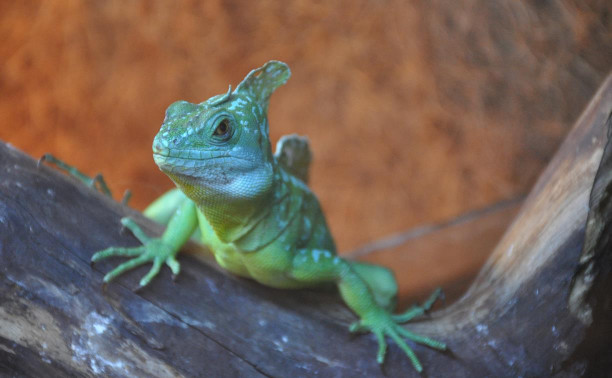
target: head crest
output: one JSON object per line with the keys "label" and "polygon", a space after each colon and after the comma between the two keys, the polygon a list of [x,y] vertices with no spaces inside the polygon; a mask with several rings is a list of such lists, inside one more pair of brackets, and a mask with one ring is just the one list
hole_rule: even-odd
{"label": "head crest", "polygon": [[254,98],[266,112],[270,96],[277,88],[285,83],[289,78],[291,74],[289,67],[285,63],[278,61],[269,61],[261,67],[251,71],[237,87],[235,92],[239,92],[247,94]]}
{"label": "head crest", "polygon": [[211,105],[216,106],[221,104],[227,101],[231,98],[232,90],[231,85],[230,85],[227,93],[212,103],[211,104]]}

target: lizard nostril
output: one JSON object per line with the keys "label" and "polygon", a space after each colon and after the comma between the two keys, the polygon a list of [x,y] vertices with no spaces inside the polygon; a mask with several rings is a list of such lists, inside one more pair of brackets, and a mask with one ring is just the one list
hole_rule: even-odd
{"label": "lizard nostril", "polygon": [[155,139],[153,143],[153,152],[157,154],[167,155],[168,149],[165,147],[164,146],[160,140],[156,139]]}

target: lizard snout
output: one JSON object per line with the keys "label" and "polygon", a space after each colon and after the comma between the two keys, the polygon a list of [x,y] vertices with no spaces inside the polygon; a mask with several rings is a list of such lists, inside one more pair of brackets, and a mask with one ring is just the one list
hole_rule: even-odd
{"label": "lizard snout", "polygon": [[153,148],[153,153],[156,154],[167,156],[169,153],[169,149],[165,146],[163,142],[157,138],[155,138],[153,143],[152,150]]}

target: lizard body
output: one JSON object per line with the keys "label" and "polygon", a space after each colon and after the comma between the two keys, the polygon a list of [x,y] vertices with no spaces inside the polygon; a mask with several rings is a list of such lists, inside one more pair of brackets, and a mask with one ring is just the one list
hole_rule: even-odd
{"label": "lizard body", "polygon": [[93,261],[116,255],[133,257],[104,276],[105,283],[131,268],[149,262],[153,263],[151,270],[140,282],[141,287],[147,285],[165,262],[176,276],[181,268],[175,257],[181,247],[194,233],[213,253],[219,265],[231,272],[277,288],[302,288],[329,282],[337,284],[342,298],[361,319],[350,327],[352,331],[372,331],[379,341],[378,362],[383,363],[386,349],[385,336],[390,336],[406,353],[417,370],[422,371],[421,365],[403,337],[444,351],[444,343],[414,334],[399,325],[424,313],[432,305],[437,293],[422,307],[414,307],[401,315],[391,315],[396,300],[397,284],[390,270],[383,267],[347,260],[339,257],[317,198],[306,184],[310,154],[305,138],[291,136],[282,138],[274,155],[269,142],[267,111],[270,95],[288,80],[290,73],[288,66],[281,62],[271,61],[260,68],[252,71],[235,89],[199,104],[177,101],[168,108],[163,124],[153,143],[153,153],[156,164],[178,186],[150,205],[145,211],[145,215],[168,226],[161,238],[149,238],[131,219],[125,218],[121,221],[143,242],[143,246],[132,248],[109,248],[93,255]]}

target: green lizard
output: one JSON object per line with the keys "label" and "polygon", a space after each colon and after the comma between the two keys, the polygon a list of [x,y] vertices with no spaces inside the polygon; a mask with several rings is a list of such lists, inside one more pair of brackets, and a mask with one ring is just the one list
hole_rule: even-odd
{"label": "green lizard", "polygon": [[390,270],[383,267],[344,259],[339,257],[318,201],[306,184],[310,154],[307,139],[296,136],[283,137],[279,142],[276,154],[272,155],[268,132],[267,108],[272,92],[288,80],[291,72],[286,64],[271,60],[262,67],[250,72],[237,88],[198,104],[181,101],[175,102],[167,109],[165,119],[153,143],[153,154],[156,165],[178,186],[154,202],[144,211],[145,215],[168,226],[160,238],[150,238],[129,217],[120,220],[144,245],[132,248],[111,247],[92,255],[93,262],[112,256],[133,257],[105,275],[104,281],[108,282],[128,270],[152,261],[152,268],[140,281],[140,287],[147,285],[165,263],[176,276],[181,269],[176,256],[181,247],[198,229],[200,239],[213,253],[219,265],[233,273],[276,288],[305,288],[328,282],[336,283],[344,301],[361,319],[350,326],[350,331],[369,331],[375,334],[379,345],[376,361],[383,363],[386,350],[386,336],[390,337],[402,348],[418,371],[423,371],[420,362],[403,337],[440,350],[447,348],[444,343],[415,334],[400,325],[428,311],[438,295],[438,290],[421,306],[414,306],[403,314],[393,315],[398,286]]}

